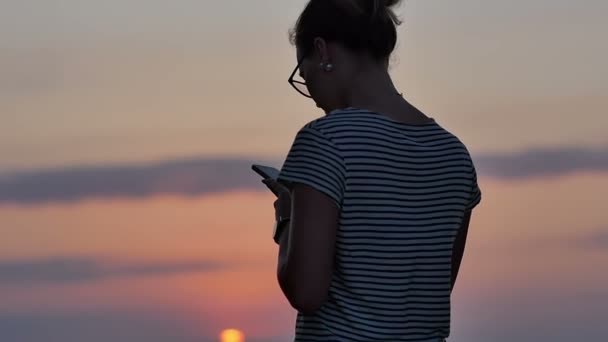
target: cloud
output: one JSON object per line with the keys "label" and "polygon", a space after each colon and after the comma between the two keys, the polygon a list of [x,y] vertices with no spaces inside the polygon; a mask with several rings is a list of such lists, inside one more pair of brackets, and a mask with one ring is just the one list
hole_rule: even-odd
{"label": "cloud", "polygon": [[[224,326],[221,318],[212,318],[209,313],[201,313],[201,309],[193,313],[186,310],[177,310],[173,308],[159,307],[151,309],[134,309],[124,310],[116,309],[104,310],[97,308],[88,310],[68,311],[63,310],[28,312],[0,312],[0,341],[5,342],[33,342],[50,341],[73,342],[219,342],[218,334],[223,329],[231,327],[232,323],[228,322]],[[293,336],[259,337],[249,337],[246,330],[246,342],[275,342],[293,340]]]}
{"label": "cloud", "polygon": [[582,236],[578,238],[577,245],[584,248],[597,248],[604,249],[608,250],[608,226],[603,228],[599,228]]}
{"label": "cloud", "polygon": [[[75,342],[85,341],[90,342],[105,342],[109,341],[118,342],[216,342],[217,338],[204,338],[200,332],[196,334],[192,332],[195,326],[205,325],[204,319],[200,317],[201,322],[196,323],[182,313],[173,313],[161,308],[156,312],[150,312],[141,310],[133,312],[125,312],[118,310],[103,310],[71,312],[0,313],[0,340],[10,342],[29,342],[52,341]],[[208,336],[214,336],[216,331],[211,327],[204,327],[198,331],[206,332]]]}
{"label": "cloud", "polygon": [[[0,175],[0,203],[9,202],[26,204],[53,201],[75,201],[90,198],[143,197],[161,194],[175,194],[191,196],[241,189],[264,190],[265,186],[260,182],[260,178],[251,169],[252,161],[247,160],[211,159],[171,161],[151,164],[63,168],[50,170],[26,171]],[[257,163],[276,166],[278,163],[259,161]]]}
{"label": "cloud", "polygon": [[450,342],[454,341],[531,342],[545,341],[558,342],[587,341],[603,340],[606,333],[606,308],[608,304],[608,291],[598,283],[591,292],[587,284],[579,288],[569,288],[551,283],[545,288],[539,284],[522,283],[513,286],[480,291],[469,298],[457,298],[453,313],[454,317],[475,317],[475,320],[464,320],[455,324],[454,334],[450,334]]}
{"label": "cloud", "polygon": [[[32,170],[0,175],[0,204],[7,203],[33,204],[51,201],[76,201],[89,198],[137,198],[163,194],[174,194],[188,196],[195,196],[241,189],[267,191],[258,176],[251,171],[251,163],[259,163],[280,167],[281,162],[240,159],[200,159],[167,161],[156,163],[63,168],[47,170]],[[482,177],[488,177],[502,179],[523,179],[564,175],[585,171],[608,171],[608,146],[595,148],[586,147],[536,148],[510,154],[478,154],[473,156],[478,174]]]}
{"label": "cloud", "polygon": [[55,257],[53,258],[40,258],[13,260],[0,260],[0,285],[40,286],[39,285],[76,283],[100,280],[110,278],[144,276],[167,275],[184,273],[211,272],[222,270],[231,266],[210,260],[199,260],[180,262],[153,262],[123,263],[93,258],[81,257]]}
{"label": "cloud", "polygon": [[528,149],[517,153],[507,154],[481,154],[473,157],[479,175],[504,179],[522,179],[538,177],[557,176],[571,174],[575,172],[586,171],[598,171],[603,172],[608,171],[608,146],[594,148],[590,147],[568,147],[540,148]]}

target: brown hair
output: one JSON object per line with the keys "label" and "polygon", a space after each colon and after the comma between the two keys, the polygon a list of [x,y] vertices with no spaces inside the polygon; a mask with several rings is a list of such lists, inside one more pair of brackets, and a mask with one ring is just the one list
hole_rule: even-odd
{"label": "brown hair", "polygon": [[392,8],[398,4],[401,0],[310,0],[296,22],[295,26],[290,33],[290,41],[307,55],[312,51],[313,41],[317,36],[331,42],[338,42],[352,51],[368,53],[376,60],[386,60],[394,50],[397,38],[396,26],[402,23],[397,17]]}

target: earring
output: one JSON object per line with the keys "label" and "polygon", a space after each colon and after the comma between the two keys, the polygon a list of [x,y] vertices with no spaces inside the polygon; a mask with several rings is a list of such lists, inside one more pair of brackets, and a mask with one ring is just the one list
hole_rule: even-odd
{"label": "earring", "polygon": [[334,65],[330,63],[324,64],[326,63],[320,63],[320,67],[325,71],[327,72],[331,72],[333,69]]}

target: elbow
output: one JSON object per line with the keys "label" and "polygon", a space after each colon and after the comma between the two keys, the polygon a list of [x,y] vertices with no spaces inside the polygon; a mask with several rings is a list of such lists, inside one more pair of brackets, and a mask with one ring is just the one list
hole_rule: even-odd
{"label": "elbow", "polygon": [[[331,272],[317,272],[302,270],[295,271],[286,267],[286,265],[282,265],[279,269],[277,276],[282,291],[292,307],[299,312],[305,315],[311,315],[318,311],[325,303],[328,300],[331,281]],[[317,266],[315,269],[319,269]]]}
{"label": "elbow", "polygon": [[329,286],[320,286],[317,284],[312,284],[305,281],[287,281],[287,279],[279,277],[279,282],[286,297],[292,307],[299,312],[305,315],[309,315],[313,314],[321,308],[328,298]]}
{"label": "elbow", "polygon": [[327,298],[327,293],[323,294],[318,292],[309,294],[303,293],[295,293],[289,300],[292,307],[299,312],[305,315],[311,315],[318,311],[322,307],[325,302]]}

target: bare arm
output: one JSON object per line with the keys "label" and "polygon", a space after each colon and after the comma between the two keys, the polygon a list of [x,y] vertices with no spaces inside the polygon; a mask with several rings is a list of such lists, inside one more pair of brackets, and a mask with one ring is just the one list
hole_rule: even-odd
{"label": "bare arm", "polygon": [[455,284],[465,249],[466,240],[470,221],[471,217],[471,211],[466,211],[462,222],[456,237],[453,248],[451,261],[452,265],[451,282],[451,289],[453,289]]}
{"label": "bare arm", "polygon": [[279,284],[286,297],[294,308],[305,314],[312,314],[322,306],[327,297],[331,281],[339,216],[339,209],[330,198],[313,188],[303,184],[295,184],[292,191],[292,203],[290,227],[281,234],[277,272]]}

